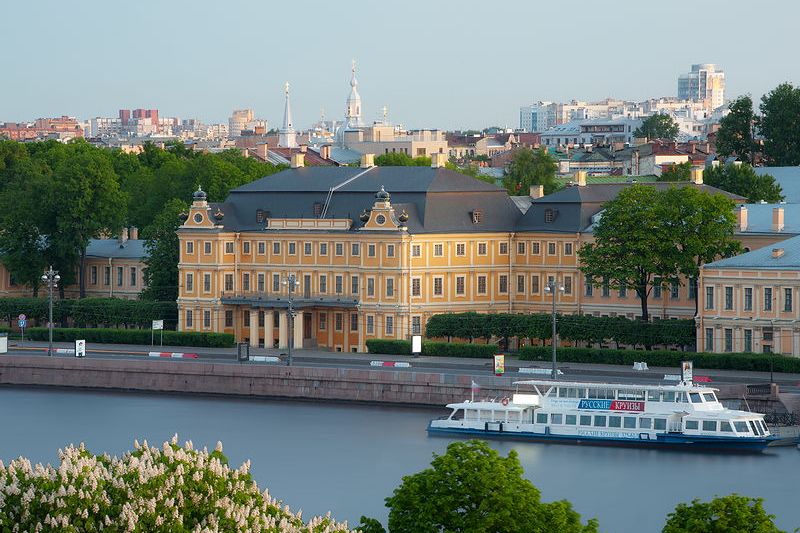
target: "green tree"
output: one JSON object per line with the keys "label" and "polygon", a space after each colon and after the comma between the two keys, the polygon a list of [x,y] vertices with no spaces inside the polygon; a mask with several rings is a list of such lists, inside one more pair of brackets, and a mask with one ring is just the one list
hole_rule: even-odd
{"label": "green tree", "polygon": [[789,83],[782,83],[762,98],[760,108],[762,115],[759,124],[760,131],[764,138],[764,155],[769,165],[776,166],[791,166],[800,165],[800,110],[800,87],[795,87]]}
{"label": "green tree", "polygon": [[503,457],[481,440],[451,443],[444,455],[434,455],[431,467],[416,474],[404,477],[402,483],[385,502],[389,510],[388,529],[393,533],[475,532],[526,533],[557,531],[563,533],[597,531],[597,521],[591,520],[585,525],[581,524],[580,517],[567,501],[541,503],[539,490],[523,477],[523,471],[515,451],[510,451],[508,457]]}
{"label": "green tree", "polygon": [[689,181],[691,177],[692,163],[689,161],[686,162],[672,165],[662,172],[657,181],[672,182],[685,182]]}
{"label": "green tree", "polygon": [[659,192],[655,187],[646,185],[634,185],[624,189],[615,199],[605,204],[601,217],[594,229],[594,241],[585,243],[579,251],[584,275],[595,284],[608,283],[613,290],[622,287],[634,290],[640,299],[643,321],[649,320],[648,300],[656,278],[667,282],[677,279],[681,262],[680,254],[673,244],[672,236],[662,217]]}
{"label": "green tree", "polygon": [[527,195],[531,185],[542,185],[544,189],[544,194],[550,194],[560,188],[555,178],[558,167],[557,161],[549,154],[545,148],[541,148],[535,151],[527,148],[519,148],[514,154],[505,171],[503,183],[510,195]]}
{"label": "green tree", "polygon": [[634,137],[645,137],[649,139],[654,139],[675,140],[679,132],[679,127],[670,115],[662,114],[655,114],[645,118],[640,127],[635,130]]}
{"label": "green tree", "polygon": [[[725,195],[709,193],[690,186],[669,188],[659,194],[659,203],[662,218],[675,248],[680,252],[678,270],[683,278],[696,285],[703,264],[725,257],[736,255],[742,251],[740,242],[734,238],[736,219],[734,211],[735,203]],[[697,313],[699,299],[695,297],[695,312]]]}
{"label": "green tree", "polygon": [[755,144],[753,135],[756,119],[754,113],[752,99],[748,94],[739,97],[729,104],[729,113],[721,119],[716,141],[716,149],[719,154],[725,156],[736,156],[741,160],[752,165],[754,161]]}
{"label": "green tree", "polygon": [[142,299],[162,301],[176,301],[178,294],[179,272],[178,268],[180,249],[177,231],[181,224],[180,214],[188,209],[188,204],[178,199],[171,199],[164,207],[161,213],[157,215],[151,224],[143,229],[142,236],[146,239],[145,246],[148,255],[145,261],[144,279],[146,286],[140,295]]}
{"label": "green tree", "polygon": [[782,189],[772,176],[767,174],[758,175],[750,165],[744,164],[729,164],[708,168],[704,171],[703,178],[704,183],[716,187],[725,191],[745,197],[752,203],[763,201],[774,203],[783,200]]}
{"label": "green tree", "polygon": [[763,507],[763,498],[750,498],[733,494],[725,497],[718,497],[706,503],[696,499],[690,504],[680,503],[673,512],[668,515],[667,521],[662,533],[781,533],[774,522],[774,515],[768,514]]}

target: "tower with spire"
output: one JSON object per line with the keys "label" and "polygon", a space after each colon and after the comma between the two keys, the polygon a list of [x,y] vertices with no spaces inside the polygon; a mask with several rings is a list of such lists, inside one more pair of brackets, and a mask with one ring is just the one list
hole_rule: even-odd
{"label": "tower with spire", "polygon": [[351,79],[350,83],[351,89],[350,94],[347,100],[346,111],[345,115],[346,123],[345,125],[347,129],[353,129],[365,127],[364,126],[361,113],[362,107],[361,102],[361,98],[358,92],[358,82],[356,78],[356,66],[355,61],[353,59],[351,69]]}
{"label": "tower with spire", "polygon": [[290,87],[287,81],[284,88],[285,90],[285,106],[283,124],[279,132],[278,145],[279,147],[292,148],[297,148],[297,135],[293,127],[290,102],[289,87]]}

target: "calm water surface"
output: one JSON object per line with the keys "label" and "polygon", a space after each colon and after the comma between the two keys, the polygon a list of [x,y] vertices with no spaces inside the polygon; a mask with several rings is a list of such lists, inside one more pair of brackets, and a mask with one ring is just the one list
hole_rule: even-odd
{"label": "calm water surface", "polygon": [[[451,439],[426,436],[425,428],[429,419],[439,415],[437,411],[350,405],[34,389],[0,388],[0,459],[5,461],[23,454],[36,462],[55,462],[57,449],[67,444],[83,442],[93,451],[120,454],[131,448],[135,438],[161,443],[177,432],[181,440],[192,440],[195,446],[212,448],[220,439],[233,466],[251,458],[253,475],[261,486],[305,516],[331,511],[334,517],[355,524],[363,513],[385,521],[387,512],[382,501],[399,484],[401,477],[428,467],[433,453],[442,453]],[[543,500],[569,499],[584,518],[597,517],[604,532],[659,532],[667,515],[678,502],[736,493],[765,498],[767,510],[777,516],[780,528],[792,530],[800,525],[800,450],[785,447],[757,457],[514,442],[492,441],[492,446],[505,455],[512,448],[518,452],[527,477],[541,489]]]}

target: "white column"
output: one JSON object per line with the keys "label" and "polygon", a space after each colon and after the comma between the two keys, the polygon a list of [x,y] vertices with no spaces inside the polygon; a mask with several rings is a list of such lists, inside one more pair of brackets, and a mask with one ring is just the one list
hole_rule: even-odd
{"label": "white column", "polygon": [[279,316],[279,341],[278,345],[279,349],[286,349],[288,346],[288,315],[287,311],[280,311]]}
{"label": "white column", "polygon": [[299,349],[303,349],[304,326],[303,321],[304,315],[302,311],[297,311],[295,316],[293,320],[293,327],[294,331],[293,344],[294,348]]}
{"label": "white column", "polygon": [[792,330],[792,350],[791,352],[794,357],[800,356],[800,331],[796,330]]}
{"label": "white column", "polygon": [[250,310],[249,317],[249,334],[250,340],[249,342],[251,347],[258,347],[259,341],[258,316],[258,310]]}
{"label": "white column", "polygon": [[264,311],[265,315],[265,323],[264,330],[265,328],[264,340],[265,338],[264,344],[265,348],[269,349],[273,348],[274,344],[274,313],[272,309],[268,309]]}

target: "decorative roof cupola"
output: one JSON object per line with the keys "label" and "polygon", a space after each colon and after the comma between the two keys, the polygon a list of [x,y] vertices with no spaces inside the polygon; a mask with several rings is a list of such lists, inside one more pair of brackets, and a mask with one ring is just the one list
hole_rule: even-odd
{"label": "decorative roof cupola", "polygon": [[207,200],[207,193],[198,185],[198,190],[193,193],[192,197],[193,201],[188,214],[181,214],[181,218],[184,228],[213,228],[222,221],[224,215],[221,210],[217,207],[212,215],[212,209]]}
{"label": "decorative roof cupola", "polygon": [[290,102],[289,85],[287,81],[284,86],[285,92],[285,105],[283,125],[279,133],[278,146],[288,148],[297,148],[297,135],[293,127]]}
{"label": "decorative roof cupola", "polygon": [[397,230],[401,226],[405,226],[405,223],[401,223],[391,204],[391,196],[382,185],[380,189],[375,195],[375,201],[372,208],[363,212],[360,217],[364,224],[361,229],[364,230]]}

